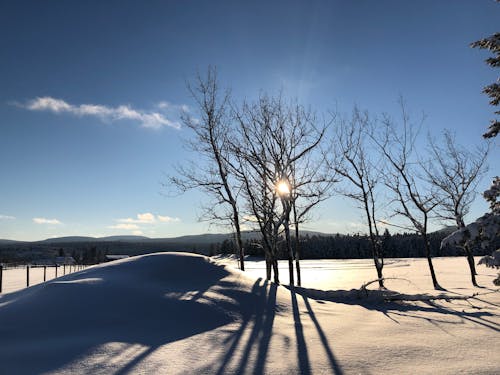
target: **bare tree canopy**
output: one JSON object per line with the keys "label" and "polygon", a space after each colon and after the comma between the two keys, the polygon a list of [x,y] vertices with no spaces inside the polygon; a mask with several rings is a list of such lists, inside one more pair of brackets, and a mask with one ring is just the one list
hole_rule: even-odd
{"label": "bare tree canopy", "polygon": [[476,147],[473,151],[457,144],[454,136],[450,131],[446,130],[443,134],[442,141],[438,142],[429,136],[429,142],[428,152],[431,159],[424,163],[424,170],[428,181],[437,188],[436,192],[439,198],[439,204],[437,212],[441,219],[454,221],[458,228],[464,227],[464,218],[469,212],[472,203],[477,195],[476,187],[487,170],[486,160],[489,151],[489,147]]}
{"label": "bare tree canopy", "polygon": [[[424,163],[424,169],[428,182],[436,188],[436,198],[438,199],[437,216],[446,221],[453,221],[458,230],[465,227],[465,217],[468,213],[471,205],[477,194],[476,189],[477,185],[487,169],[485,162],[488,152],[488,147],[479,147],[472,151],[456,144],[455,136],[446,130],[443,134],[443,141],[438,143],[429,136],[429,150],[430,160]],[[471,274],[472,285],[477,286],[475,264],[470,244],[464,243],[462,247],[467,258]]]}
{"label": "bare tree canopy", "polygon": [[382,122],[384,126],[383,130],[372,138],[377,144],[387,163],[387,168],[384,174],[384,181],[385,185],[393,195],[393,200],[396,204],[394,214],[405,218],[409,221],[416,232],[420,234],[423,240],[434,289],[442,289],[437,280],[432,262],[428,233],[428,229],[431,212],[435,209],[438,204],[434,187],[422,178],[421,164],[417,161],[416,148],[416,143],[420,127],[411,122],[402,99],[400,99],[401,113],[401,122],[398,128],[389,116],[385,116]]}
{"label": "bare tree canopy", "polygon": [[384,265],[383,252],[378,225],[378,209],[376,196],[381,180],[381,173],[379,153],[375,153],[371,144],[374,134],[375,128],[367,112],[361,112],[357,107],[353,111],[351,119],[347,120],[336,115],[335,130],[331,144],[330,151],[331,156],[327,158],[330,170],[339,175],[347,182],[347,187],[338,189],[341,194],[355,201],[364,214],[368,231],[374,263],[380,288],[384,287],[382,270]]}
{"label": "bare tree canopy", "polygon": [[233,149],[238,160],[239,176],[245,189],[245,195],[250,213],[255,219],[263,236],[268,262],[268,279],[270,275],[270,268],[272,264],[277,279],[276,255],[281,225],[283,227],[289,262],[290,284],[294,285],[293,259],[298,262],[298,251],[294,254],[290,236],[291,216],[292,210],[297,233],[298,224],[310,210],[327,196],[329,182],[324,177],[321,170],[322,160],[320,153],[315,154],[314,150],[318,147],[324,136],[326,125],[318,126],[315,114],[296,103],[286,103],[282,95],[275,97],[261,96],[258,102],[251,104],[245,103],[235,113],[239,126],[239,137]]}
{"label": "bare tree canopy", "polygon": [[216,68],[209,67],[205,78],[198,74],[194,83],[188,85],[189,92],[197,105],[197,114],[199,118],[194,117],[187,113],[183,113],[182,118],[184,125],[193,132],[194,137],[186,142],[187,147],[196,153],[198,160],[187,165],[176,167],[177,175],[170,177],[170,183],[175,186],[182,192],[193,189],[200,189],[206,192],[213,200],[204,207],[203,217],[208,220],[223,223],[230,223],[235,232],[235,241],[240,261],[240,268],[244,271],[244,252],[241,238],[240,217],[237,199],[237,193],[238,187],[230,172],[231,166],[234,161],[230,152],[230,139],[233,132],[230,108],[230,95],[228,91],[222,92],[218,85]]}

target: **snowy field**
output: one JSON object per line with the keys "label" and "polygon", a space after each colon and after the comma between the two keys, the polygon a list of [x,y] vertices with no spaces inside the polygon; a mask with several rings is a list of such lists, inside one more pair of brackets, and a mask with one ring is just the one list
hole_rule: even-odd
{"label": "snowy field", "polygon": [[[26,266],[21,266],[14,268],[8,268],[3,270],[2,289],[2,293],[9,293],[26,288],[27,282],[27,277]],[[43,267],[32,267],[29,271],[29,285],[32,286],[44,282],[44,271]],[[66,266],[64,269],[63,266],[59,266],[57,270],[57,276],[62,276],[66,273],[70,273],[76,270],[76,266]],[[56,268],[52,266],[46,268],[45,278],[47,281],[56,277]]]}
{"label": "snowy field", "polygon": [[[438,280],[446,292],[434,292],[425,259],[389,259],[384,270],[385,276],[394,278],[386,282],[389,291],[381,293],[373,283],[367,295],[354,290],[376,277],[370,260],[326,260],[302,261],[303,287],[295,290],[265,282],[263,261],[246,262],[247,272],[235,270],[236,262],[230,258],[211,259],[190,254],[160,253],[126,259],[93,267],[16,292],[0,295],[0,374],[150,374],[465,374],[500,374],[500,294],[492,282],[498,271],[478,266],[480,288],[471,288],[466,260],[462,258],[439,258],[434,260]],[[386,297],[399,297],[427,301],[385,302]],[[282,283],[287,283],[286,263],[280,264]],[[481,293],[467,300],[457,299],[474,293]],[[449,298],[432,300],[431,296]]]}

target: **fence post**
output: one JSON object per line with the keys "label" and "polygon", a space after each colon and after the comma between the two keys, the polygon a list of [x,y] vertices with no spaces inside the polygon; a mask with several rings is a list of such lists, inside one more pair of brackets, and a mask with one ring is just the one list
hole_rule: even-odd
{"label": "fence post", "polygon": [[55,278],[59,277],[58,276],[58,266],[59,265],[55,264]]}
{"label": "fence post", "polygon": [[48,267],[44,266],[43,268],[44,270],[44,279],[43,279],[45,283],[46,279],[46,268]]}
{"label": "fence post", "polygon": [[63,264],[63,275],[67,274],[66,273],[66,264]]}
{"label": "fence post", "polygon": [[2,288],[3,272],[3,264],[0,264],[0,293],[2,293]]}
{"label": "fence post", "polygon": [[29,287],[29,278],[30,274],[29,273],[30,267],[29,263],[26,267],[27,273],[26,285],[28,285],[25,287]]}

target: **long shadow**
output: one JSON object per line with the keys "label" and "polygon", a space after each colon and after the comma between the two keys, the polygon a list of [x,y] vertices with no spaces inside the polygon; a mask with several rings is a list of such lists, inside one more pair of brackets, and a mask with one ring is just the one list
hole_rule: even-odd
{"label": "long shadow", "polygon": [[[451,324],[459,324],[459,323],[430,318],[428,315],[424,317],[411,313],[435,313],[441,315],[455,316],[498,332],[500,331],[500,325],[484,318],[488,317],[497,316],[487,311],[478,311],[470,312],[463,310],[456,310],[442,306],[431,300],[426,301],[426,298],[431,298],[434,296],[426,294],[404,295],[393,291],[387,290],[381,291],[377,290],[369,291],[367,295],[361,293],[357,290],[345,291],[346,290],[330,291],[326,291],[304,288],[295,288],[296,292],[300,294],[304,297],[320,301],[327,301],[345,304],[361,306],[369,310],[379,311],[394,321],[390,315],[405,316],[427,320],[431,319],[433,322]],[[390,298],[395,296],[402,297],[400,301],[390,301]],[[415,302],[421,302],[419,305]]]}
{"label": "long shadow", "polygon": [[314,324],[319,335],[324,348],[328,358],[331,367],[335,374],[341,375],[343,373],[340,366],[336,360],[327,338],[308,300],[306,296],[302,295],[303,300],[306,307],[309,315]]}
{"label": "long shadow", "polygon": [[[265,365],[272,333],[272,328],[275,316],[276,308],[276,300],[277,286],[267,281],[263,282],[260,278],[253,284],[252,293],[255,297],[252,301],[252,306],[242,306],[242,312],[250,311],[250,314],[245,314],[237,331],[230,337],[231,345],[222,359],[219,367],[216,372],[218,374],[225,374],[230,361],[234,359],[236,350],[241,343],[243,347],[241,358],[232,373],[239,374],[247,373],[246,372],[252,350],[258,348],[257,353],[257,357],[254,370],[254,374],[261,374],[265,372]],[[233,290],[221,290],[223,294],[231,298],[238,298]],[[250,324],[253,324],[248,338],[246,342],[242,344],[242,338]],[[207,367],[207,372],[214,372]]]}
{"label": "long shadow", "polygon": [[298,355],[300,374],[311,374],[311,371],[308,354],[302,325],[295,291],[293,289],[291,286],[290,290],[294,321],[295,330],[297,343],[297,355]]}
{"label": "long shadow", "polygon": [[271,335],[275,316],[276,301],[277,287],[274,283],[270,283],[267,280],[265,286],[269,283],[269,293],[267,300],[267,304],[266,311],[263,322],[262,327],[262,334],[259,343],[259,347],[258,354],[255,367],[254,374],[258,375],[264,373],[266,359],[268,354],[269,346],[272,334]]}
{"label": "long shadow", "polygon": [[[248,325],[249,325],[254,314],[243,316],[243,319],[238,330],[235,334],[231,336],[232,342],[223,359],[222,359],[220,367],[216,373],[219,375],[224,374],[224,372],[231,359],[233,358],[239,343]],[[261,280],[259,277],[255,282],[252,288],[252,294],[257,294],[260,288],[259,285]]]}

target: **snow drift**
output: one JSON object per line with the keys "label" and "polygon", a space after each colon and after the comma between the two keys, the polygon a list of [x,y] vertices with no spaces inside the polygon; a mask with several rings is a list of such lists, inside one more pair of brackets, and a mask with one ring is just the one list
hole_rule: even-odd
{"label": "snow drift", "polygon": [[[267,307],[266,300],[260,297],[267,294],[267,288],[265,283],[252,286],[253,282],[237,271],[213,263],[207,258],[190,254],[172,253],[157,253],[118,261],[98,266],[44,283],[0,298],[0,373],[41,373],[55,370],[106,343],[134,343],[153,350],[163,345],[215,329],[233,322],[247,319],[249,315],[263,314]],[[130,370],[137,361],[131,361],[122,371]]]}
{"label": "snow drift", "polygon": [[[244,273],[202,256],[178,253],[157,253],[117,261],[89,268],[18,292],[0,296],[0,374],[288,374],[386,374],[390,373],[449,374],[463,373],[498,374],[500,369],[494,355],[500,351],[500,300],[498,291],[490,287],[479,288],[482,295],[470,300],[438,300],[385,303],[377,290],[369,292],[372,298],[360,298],[348,288],[358,287],[375,275],[370,260],[341,261],[329,260],[303,261],[303,282],[318,289],[286,289],[258,278],[265,273],[259,262],[247,262],[248,271]],[[414,297],[432,292],[425,258],[388,261],[386,273],[393,279],[387,283],[394,290]],[[471,295],[479,290],[469,285],[466,262],[461,258],[440,258],[434,262],[442,283],[451,295]],[[489,286],[497,271],[478,266],[478,283]],[[401,278],[410,279],[412,283],[401,282]]]}

